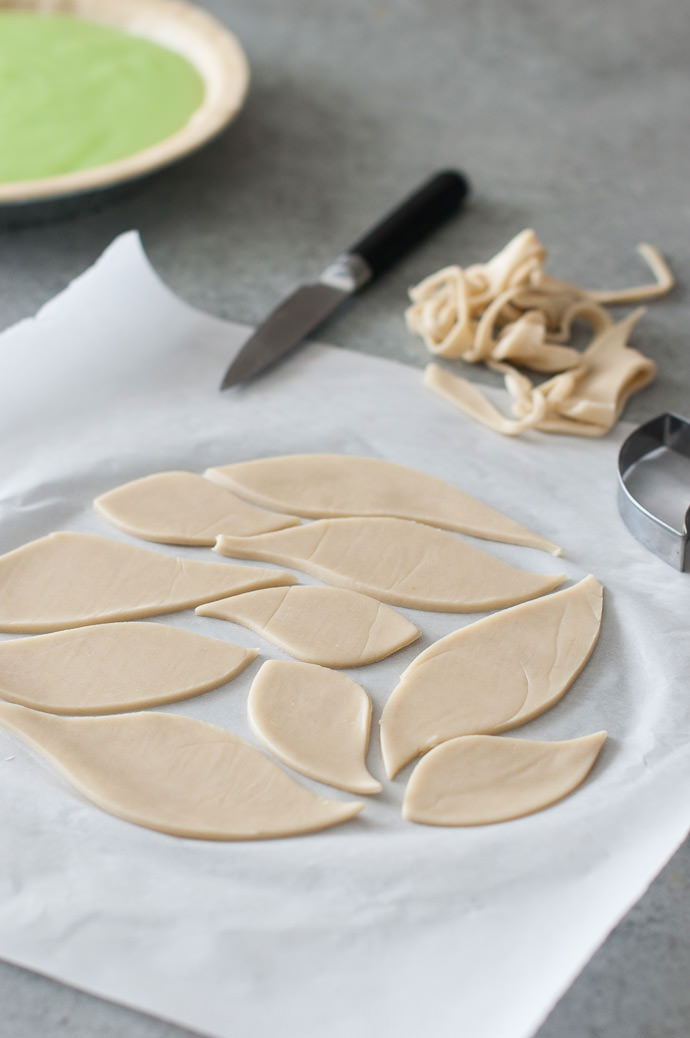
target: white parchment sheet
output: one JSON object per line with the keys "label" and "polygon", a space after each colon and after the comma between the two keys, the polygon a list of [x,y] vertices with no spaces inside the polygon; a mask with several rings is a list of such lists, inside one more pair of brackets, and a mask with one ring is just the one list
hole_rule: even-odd
{"label": "white parchment sheet", "polygon": [[[409,767],[351,823],[308,837],[252,843],[208,843],[169,837],[119,821],[92,806],[11,734],[0,732],[0,957],[217,1037],[299,1034],[304,1038],[413,1037],[432,1026],[437,1038],[524,1038],[532,1033],[615,923],[637,899],[685,836],[690,818],[690,664],[687,645],[690,580],[647,553],[624,528],[616,510],[615,460],[625,427],[601,442],[539,436],[509,441],[473,424],[422,387],[420,371],[335,348],[309,346],[252,385],[220,395],[216,385],[247,331],[191,310],[159,283],[134,233],[118,238],[96,265],[38,314],[0,335],[0,550],[5,551],[56,529],[86,530],[136,543],[92,512],[92,497],[124,481],[163,469],[192,469],[278,453],[326,451],[380,456],[446,478],[564,546],[564,560],[525,548],[488,545],[495,554],[531,570],[565,570],[571,582],[592,571],[606,586],[602,638],[582,675],[557,707],[513,735],[563,740],[606,728],[610,738],[589,780],[574,795],[548,810],[514,822],[471,829],[440,829],[403,822],[399,809]],[[238,680],[168,709],[231,728],[255,742],[244,719],[247,690],[263,659],[282,654],[244,628],[184,612],[162,620],[262,650],[260,656]],[[406,664],[433,640],[477,618],[407,611],[423,632],[423,640],[384,662],[350,672],[371,694],[375,707],[370,769],[384,779],[375,733],[380,711]],[[220,560],[206,550],[149,546],[156,551]]]}

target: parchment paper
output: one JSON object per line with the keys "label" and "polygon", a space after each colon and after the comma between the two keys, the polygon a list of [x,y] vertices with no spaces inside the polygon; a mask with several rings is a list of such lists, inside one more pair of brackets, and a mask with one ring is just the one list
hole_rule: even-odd
{"label": "parchment paper", "polygon": [[[196,312],[171,295],[148,265],[135,233],[117,239],[95,266],[38,314],[0,336],[0,548],[5,551],[58,528],[88,530],[130,541],[91,510],[93,496],[137,476],[173,467],[201,471],[208,465],[292,451],[333,451],[381,456],[446,478],[565,546],[563,561],[529,549],[491,546],[496,555],[534,570],[565,570],[572,581],[591,571],[606,585],[603,631],[590,664],[557,708],[512,734],[538,738],[567,739],[605,728],[611,736],[591,777],[577,793],[548,810],[515,822],[473,829],[439,829],[402,822],[399,809],[409,768],[353,822],[322,834],[277,841],[217,844],[176,839],[129,825],[88,804],[19,740],[0,730],[0,956],[82,988],[219,1037],[299,1034],[306,1038],[396,1035],[407,1038],[432,1029],[439,1038],[521,1038],[531,1034],[619,918],[634,903],[688,832],[690,771],[687,618],[690,613],[690,580],[648,554],[623,528],[615,504],[615,458],[625,426],[601,442],[539,436],[507,441],[477,426],[423,388],[419,371],[331,347],[309,346],[248,387],[220,395],[217,382],[247,331]],[[262,650],[259,658],[241,677],[223,687],[170,709],[228,727],[254,741],[245,719],[246,693],[263,658],[281,653],[245,629],[185,612],[163,620]],[[371,692],[376,720],[402,669],[432,640],[478,617],[405,611],[422,629],[424,639],[385,662],[349,672]],[[218,560],[205,550],[150,546],[158,551]],[[384,775],[375,737],[368,762],[378,778]]]}

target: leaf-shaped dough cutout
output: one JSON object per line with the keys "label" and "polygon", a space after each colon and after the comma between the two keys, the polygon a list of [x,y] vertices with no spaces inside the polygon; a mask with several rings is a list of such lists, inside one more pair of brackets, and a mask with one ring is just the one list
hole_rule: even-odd
{"label": "leaf-shaped dough cutout", "polygon": [[313,664],[273,660],[263,664],[251,687],[248,702],[248,716],[253,729],[278,758],[306,776],[357,794],[372,794],[380,791],[381,785],[367,772],[365,760],[369,739],[371,716],[371,702],[365,690],[347,675]]}
{"label": "leaf-shaped dough cutout", "polygon": [[167,471],[141,478],[118,487],[98,497],[94,503],[95,509],[108,520],[130,534],[149,541],[180,545],[213,546],[218,535],[225,533],[245,536],[298,525],[300,521],[297,517],[279,514],[255,507],[233,493],[194,473],[182,471]]}
{"label": "leaf-shaped dough cutout", "polygon": [[141,712],[108,717],[68,718],[29,710],[20,706],[0,703],[0,723],[45,757],[87,798],[104,810],[134,824],[178,836],[218,840],[244,840],[302,834],[333,826],[352,818],[365,806],[360,802],[341,802],[324,799],[301,785],[256,748],[229,731],[188,717],[158,712]]}
{"label": "leaf-shaped dough cutout", "polygon": [[443,480],[405,466],[374,458],[327,454],[308,454],[266,458],[207,469],[204,476],[264,507],[281,509],[312,518],[325,518],[360,515],[405,518],[486,539],[534,547],[555,554],[560,554],[560,548]]}
{"label": "leaf-shaped dough cutout", "polygon": [[598,638],[602,609],[602,586],[590,575],[576,585],[552,595],[492,615],[438,640],[413,660],[387,702],[381,717],[381,745],[387,773],[391,778],[412,758],[446,740],[468,734],[494,734],[519,726],[549,709],[562,697],[588,661]]}
{"label": "leaf-shaped dough cutout", "polygon": [[0,556],[0,631],[40,633],[110,621],[133,619],[182,610],[224,596],[266,586],[295,584],[294,576],[280,571],[193,561],[164,555],[91,534],[59,531]]}
{"label": "leaf-shaped dough cutout", "polygon": [[58,714],[82,715],[115,713],[163,704],[197,695],[222,684],[240,673],[258,655],[256,651],[159,623],[133,622],[116,622],[8,641],[0,642],[0,698],[31,708]]}
{"label": "leaf-shaped dough cutout", "polygon": [[304,571],[326,581],[368,594],[394,605],[438,611],[467,612],[497,608],[535,597],[559,585],[565,576],[529,573],[507,565],[452,534],[409,520],[378,517],[349,517],[321,520],[289,529],[247,538],[220,536],[214,549],[228,556],[278,562]]}
{"label": "leaf-shaped dough cutout", "polygon": [[362,666],[385,658],[418,638],[419,630],[398,612],[370,597],[354,591],[339,588],[298,585],[290,588],[269,588],[250,592],[200,606],[195,610],[198,614],[242,624],[266,638],[290,655],[305,662],[339,668]]}
{"label": "leaf-shaped dough cutout", "polygon": [[403,817],[414,822],[442,826],[464,826],[488,824],[518,818],[550,806],[576,789],[590,772],[606,739],[606,733],[602,731],[581,738],[558,742],[547,742],[481,735],[459,737],[443,743],[424,756],[413,771],[406,790],[403,806]]}

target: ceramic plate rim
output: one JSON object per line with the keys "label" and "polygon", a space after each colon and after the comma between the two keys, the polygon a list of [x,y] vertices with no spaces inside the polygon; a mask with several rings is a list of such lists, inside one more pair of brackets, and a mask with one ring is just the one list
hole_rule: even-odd
{"label": "ceramic plate rim", "polygon": [[182,128],[160,141],[129,156],[93,168],[42,178],[0,183],[0,206],[22,205],[26,203],[58,199],[116,186],[152,173],[192,153],[213,138],[233,120],[243,105],[249,85],[249,65],[243,49],[234,34],[212,16],[184,0],[0,0],[0,11],[15,10],[65,14],[129,32],[165,46],[187,58],[201,75],[205,88],[202,102]]}

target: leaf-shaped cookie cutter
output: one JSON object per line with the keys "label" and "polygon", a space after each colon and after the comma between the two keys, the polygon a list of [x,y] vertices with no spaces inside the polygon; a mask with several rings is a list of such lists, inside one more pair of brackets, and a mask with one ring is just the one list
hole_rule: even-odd
{"label": "leaf-shaped cookie cutter", "polygon": [[618,506],[623,521],[633,535],[648,549],[664,561],[680,571],[690,571],[690,558],[688,526],[690,522],[690,506],[686,510],[681,529],[677,530],[643,506],[631,492],[626,482],[626,478],[632,467],[643,458],[664,447],[690,459],[690,421],[670,413],[663,413],[634,430],[621,446],[618,459]]}

